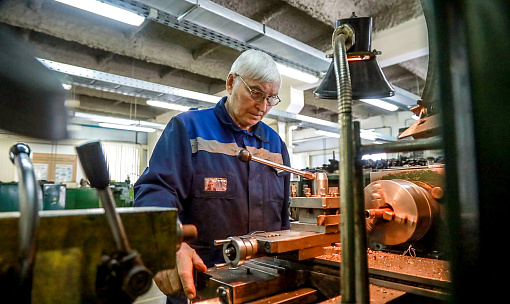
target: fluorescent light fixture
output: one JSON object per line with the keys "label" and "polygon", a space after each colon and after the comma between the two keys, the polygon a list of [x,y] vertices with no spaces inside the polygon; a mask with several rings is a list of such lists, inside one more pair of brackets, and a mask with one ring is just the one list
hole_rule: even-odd
{"label": "fluorescent light fixture", "polygon": [[[371,140],[375,141],[377,139],[377,135],[375,132],[366,130],[360,130],[360,136],[362,139]],[[321,130],[316,130],[315,132],[316,134],[331,137],[336,138],[340,138],[340,134]]]}
{"label": "fluorescent light fixture", "polygon": [[110,128],[117,129],[134,131],[147,132],[153,132],[156,130],[152,128],[143,127],[128,125],[122,125],[107,123],[99,123],[99,126],[106,128]]}
{"label": "fluorescent light fixture", "polygon": [[175,88],[169,93],[178,96],[193,99],[199,100],[215,104],[222,98],[217,96],[196,92],[183,89]]}
{"label": "fluorescent light fixture", "polygon": [[189,107],[165,102],[153,100],[148,100],[145,102],[149,105],[156,107],[164,108],[173,110],[182,111],[182,112],[187,111],[191,108]]}
{"label": "fluorescent light fixture", "polygon": [[315,133],[319,135],[328,136],[326,137],[340,138],[340,137],[339,133],[335,133],[321,130],[316,130]]}
{"label": "fluorescent light fixture", "polygon": [[139,120],[135,120],[119,118],[112,117],[93,114],[78,112],[74,112],[74,117],[83,119],[94,122],[111,124],[129,126],[136,126],[147,127],[151,129],[156,129],[163,130],[166,125],[158,123]]}
{"label": "fluorescent light fixture", "polygon": [[280,73],[281,74],[288,77],[304,82],[309,83],[314,83],[318,82],[319,78],[311,74],[306,73],[293,68],[288,67],[278,63],[276,63],[278,69]]}
{"label": "fluorescent light fixture", "polygon": [[85,113],[77,112],[73,115],[76,117],[83,118],[96,122],[107,123],[121,125],[133,125],[138,124],[138,121],[134,120],[119,118],[111,117]]}
{"label": "fluorescent light fixture", "polygon": [[360,101],[370,104],[389,111],[394,111],[398,110],[398,107],[394,105],[379,99],[360,99]]}
{"label": "fluorescent light fixture", "polygon": [[363,139],[375,141],[377,138],[377,134],[373,131],[364,130],[360,130],[360,137]]}
{"label": "fluorescent light fixture", "polygon": [[132,25],[138,26],[144,22],[145,18],[134,13],[121,8],[94,0],[55,0],[55,1],[75,7],[86,11],[100,15],[106,17]]}

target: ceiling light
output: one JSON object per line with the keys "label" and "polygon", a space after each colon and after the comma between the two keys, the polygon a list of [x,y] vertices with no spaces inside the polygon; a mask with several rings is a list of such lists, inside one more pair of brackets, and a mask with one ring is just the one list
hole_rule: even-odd
{"label": "ceiling light", "polygon": [[122,125],[107,123],[99,123],[99,126],[106,128],[110,128],[117,129],[134,131],[147,132],[153,132],[156,130],[152,128],[126,125]]}
{"label": "ceiling light", "polygon": [[360,99],[360,101],[370,104],[389,111],[394,111],[398,110],[398,106],[394,105],[379,99]]}
{"label": "ceiling light", "polygon": [[86,11],[90,12],[135,26],[142,24],[145,18],[134,13],[121,8],[94,0],[55,0],[55,1],[75,7]]}
{"label": "ceiling light", "polygon": [[[377,133],[373,132],[375,131],[364,130],[360,130],[360,137],[363,139],[376,141],[375,140],[378,138]],[[331,137],[336,138],[340,138],[340,134],[338,133],[331,132],[320,130],[316,130],[315,132],[316,134]]]}
{"label": "ceiling light", "polygon": [[182,111],[182,112],[187,111],[191,108],[190,107],[181,105],[164,102],[160,101],[152,100],[147,100],[146,102],[147,104],[155,107],[159,107],[173,110]]}
{"label": "ceiling light", "polygon": [[321,130],[316,130],[315,133],[319,135],[328,136],[326,137],[340,138],[340,137],[339,133],[335,133]]}
{"label": "ceiling light", "polygon": [[360,138],[367,140],[370,140],[375,141],[377,138],[377,134],[373,131],[364,130],[360,130]]}
{"label": "ceiling light", "polygon": [[308,83],[313,83],[318,82],[319,78],[311,74],[306,73],[293,68],[288,67],[278,63],[276,63],[278,69],[280,73],[281,74],[288,77]]}
{"label": "ceiling light", "polygon": [[134,120],[119,118],[104,116],[98,115],[79,112],[77,112],[73,114],[76,117],[83,118],[96,122],[106,123],[110,123],[120,125],[132,125],[137,123],[138,121]]}
{"label": "ceiling light", "polygon": [[70,84],[68,84],[62,83],[62,87],[66,90],[68,90],[68,91],[72,89],[72,85]]}
{"label": "ceiling light", "polygon": [[203,101],[216,104],[221,98],[217,96],[202,93],[186,90],[184,89],[174,88],[170,93],[174,95],[191,99],[194,99]]}

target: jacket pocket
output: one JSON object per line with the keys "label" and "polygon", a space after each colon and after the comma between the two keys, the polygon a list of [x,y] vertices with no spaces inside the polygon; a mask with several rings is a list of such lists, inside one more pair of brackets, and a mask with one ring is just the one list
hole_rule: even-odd
{"label": "jacket pocket", "polygon": [[278,171],[273,168],[272,167],[270,171],[267,175],[267,180],[268,198],[271,203],[278,204],[282,205],[284,198],[284,182],[285,176],[289,173],[282,171]]}

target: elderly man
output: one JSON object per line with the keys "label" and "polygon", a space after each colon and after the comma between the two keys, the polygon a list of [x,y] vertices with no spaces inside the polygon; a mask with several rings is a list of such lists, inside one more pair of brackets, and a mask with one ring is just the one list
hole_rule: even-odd
{"label": "elderly man", "polygon": [[[202,272],[216,263],[224,262],[220,246],[214,246],[214,240],[239,235],[244,235],[254,231],[272,231],[289,229],[288,199],[289,195],[289,175],[262,164],[251,162],[247,163],[239,161],[236,156],[240,149],[247,149],[255,156],[289,166],[290,162],[286,146],[277,133],[261,121],[268,111],[280,101],[278,94],[281,83],[281,78],[275,63],[270,56],[260,51],[249,50],[242,53],[233,64],[226,81],[227,96],[222,98],[214,108],[182,113],[176,116],[169,122],[155,148],[148,167],[135,185],[135,206],[161,206],[178,208],[182,223],[196,225],[199,238],[188,244],[183,243],[177,254],[177,268],[159,272],[154,279],[161,291],[167,294],[173,294],[183,290],[188,299],[193,299],[196,295],[193,279],[193,267]],[[178,296],[169,296],[169,303],[180,303],[186,298],[181,295],[181,302],[177,301]]]}

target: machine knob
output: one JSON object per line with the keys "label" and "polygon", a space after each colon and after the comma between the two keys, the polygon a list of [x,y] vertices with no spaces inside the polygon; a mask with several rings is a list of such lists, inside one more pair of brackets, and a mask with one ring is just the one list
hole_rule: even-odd
{"label": "machine knob", "polygon": [[244,162],[247,162],[251,160],[252,159],[252,155],[248,150],[244,149],[243,149],[238,152],[237,157],[238,159]]}

